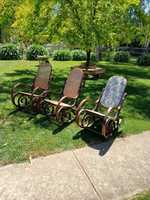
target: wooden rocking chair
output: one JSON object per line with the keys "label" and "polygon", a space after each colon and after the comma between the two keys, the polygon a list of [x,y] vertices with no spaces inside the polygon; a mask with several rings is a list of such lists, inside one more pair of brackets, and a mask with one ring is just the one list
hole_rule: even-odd
{"label": "wooden rocking chair", "polygon": [[61,96],[59,100],[57,101],[49,99],[44,99],[44,100],[41,107],[44,112],[50,116],[52,116],[56,117],[56,119],[61,125],[66,122],[70,122],[74,120],[75,118],[77,108],[78,110],[78,105],[77,100],[80,94],[80,92],[83,82],[84,75],[82,70],[78,68],[74,68],[70,73],[65,83],[63,91]]}
{"label": "wooden rocking chair", "polygon": [[[49,83],[52,77],[52,67],[48,60],[48,59],[46,60],[42,60],[39,65],[38,68],[37,74],[33,81],[33,84],[31,85],[24,84],[22,83],[18,83],[15,85],[13,87],[11,91],[11,99],[13,104],[19,109],[29,109],[30,106],[34,111],[38,112],[40,109],[39,107],[41,100],[42,99],[46,97],[48,95]],[[24,92],[21,90],[24,89]]]}
{"label": "wooden rocking chair", "polygon": [[[78,125],[82,128],[88,128],[92,131],[97,132],[102,135],[106,138],[110,136],[115,132],[118,131],[119,126],[121,122],[120,113],[123,103],[124,100],[126,95],[125,90],[127,84],[127,80],[123,77],[119,76],[113,76],[108,80],[107,84],[99,98],[97,99],[95,107],[93,110],[87,109],[79,109],[76,116],[76,121]],[[85,98],[80,104],[82,108],[83,106],[87,100]]]}

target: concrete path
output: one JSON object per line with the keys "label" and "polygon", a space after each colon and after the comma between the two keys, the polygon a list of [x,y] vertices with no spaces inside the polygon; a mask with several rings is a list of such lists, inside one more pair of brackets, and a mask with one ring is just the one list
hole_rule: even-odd
{"label": "concrete path", "polygon": [[146,132],[142,134],[119,139],[105,143],[72,151],[60,153],[41,158],[33,159],[31,163],[17,164],[9,165],[0,168],[0,200],[121,200],[133,195],[146,189],[150,188],[150,132]]}

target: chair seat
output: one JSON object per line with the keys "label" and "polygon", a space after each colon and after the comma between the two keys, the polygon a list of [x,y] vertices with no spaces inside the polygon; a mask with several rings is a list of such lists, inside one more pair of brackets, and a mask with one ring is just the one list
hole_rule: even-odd
{"label": "chair seat", "polygon": [[[45,98],[45,102],[46,102],[53,105],[57,106],[59,102],[59,101],[52,100],[46,99]],[[65,107],[71,108],[72,106],[68,104],[62,102],[61,104],[60,102],[60,106]]]}
{"label": "chair seat", "polygon": [[86,113],[91,114],[94,116],[98,116],[99,117],[104,118],[106,115],[99,112],[93,110],[85,109]]}

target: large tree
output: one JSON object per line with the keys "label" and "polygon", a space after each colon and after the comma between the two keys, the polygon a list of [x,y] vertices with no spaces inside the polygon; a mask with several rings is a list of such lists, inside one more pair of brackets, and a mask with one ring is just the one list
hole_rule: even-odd
{"label": "large tree", "polygon": [[131,26],[128,20],[126,13],[128,12],[130,6],[133,5],[139,4],[140,0],[83,0],[53,0],[49,1],[45,0],[26,0],[16,9],[16,20],[12,27],[18,29],[17,33],[24,41],[31,42],[38,42],[43,43],[52,41],[52,39],[58,41],[62,41],[66,43],[75,47],[83,48],[87,53],[87,67],[89,64],[91,51],[98,45],[112,46],[117,44],[122,40],[128,41],[127,40],[131,34]]}
{"label": "large tree", "polygon": [[53,13],[52,11],[55,4],[55,2],[51,0],[52,1],[42,0],[24,0],[24,2],[17,7],[15,14],[15,21],[12,26],[16,29],[17,36],[25,43],[41,43],[50,42],[52,38],[51,30],[53,18]]}
{"label": "large tree", "polygon": [[59,38],[61,38],[66,42],[75,46],[85,49],[87,53],[87,68],[90,61],[90,54],[92,50],[98,45],[102,45],[109,46],[115,45],[121,41],[119,40],[123,40],[127,41],[129,33],[130,35],[130,30],[131,26],[128,22],[127,13],[130,6],[135,4],[139,4],[140,0],[117,0],[119,1],[111,0],[58,0],[58,12],[56,18],[59,23],[61,20],[61,25],[58,26]]}
{"label": "large tree", "polygon": [[7,41],[8,35],[9,37],[9,32],[11,29],[10,27],[14,20],[14,16],[16,8],[20,3],[22,3],[23,0],[16,0],[18,1],[10,0],[0,0],[0,42],[4,42]]}

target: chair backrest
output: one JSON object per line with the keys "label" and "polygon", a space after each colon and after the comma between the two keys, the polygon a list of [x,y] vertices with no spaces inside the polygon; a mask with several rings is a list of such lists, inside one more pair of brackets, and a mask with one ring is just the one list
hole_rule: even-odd
{"label": "chair backrest", "polygon": [[84,76],[84,74],[82,70],[78,68],[76,68],[72,70],[69,75],[66,81],[63,92],[63,95],[71,98],[77,98],[79,96],[80,92],[80,90]]}
{"label": "chair backrest", "polygon": [[45,63],[41,63],[38,68],[37,74],[34,80],[33,84],[33,88],[39,87],[41,89],[47,90],[49,87],[49,81],[51,77],[52,67],[50,63],[46,62]]}
{"label": "chair backrest", "polygon": [[111,107],[112,108],[117,108],[122,101],[127,83],[127,81],[124,77],[120,76],[112,76],[108,81],[106,86],[101,97],[100,104],[105,107],[107,108]]}

